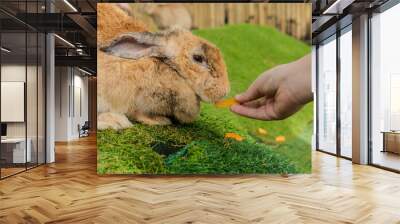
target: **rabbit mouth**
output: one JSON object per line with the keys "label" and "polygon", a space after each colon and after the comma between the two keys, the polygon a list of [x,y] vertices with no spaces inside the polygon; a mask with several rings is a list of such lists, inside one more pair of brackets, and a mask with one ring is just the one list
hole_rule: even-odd
{"label": "rabbit mouth", "polygon": [[202,94],[201,95],[197,93],[195,93],[197,100],[200,101],[208,103],[211,103],[212,101],[210,98]]}
{"label": "rabbit mouth", "polygon": [[204,97],[196,93],[195,94],[198,101],[206,102],[210,102],[211,101],[207,98],[209,97]]}

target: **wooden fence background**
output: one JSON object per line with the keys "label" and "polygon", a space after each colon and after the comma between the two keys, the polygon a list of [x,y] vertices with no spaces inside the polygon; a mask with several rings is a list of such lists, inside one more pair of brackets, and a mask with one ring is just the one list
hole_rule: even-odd
{"label": "wooden fence background", "polygon": [[247,23],[272,26],[298,39],[306,41],[310,41],[311,37],[311,3],[211,3],[207,4],[201,3],[194,3],[190,4],[185,4],[185,6],[189,11],[192,16],[193,28],[206,28],[222,26],[226,24],[230,24]]}

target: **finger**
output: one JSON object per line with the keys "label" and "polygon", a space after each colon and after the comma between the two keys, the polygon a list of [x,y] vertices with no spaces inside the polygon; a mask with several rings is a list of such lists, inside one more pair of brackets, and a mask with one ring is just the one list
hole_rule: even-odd
{"label": "finger", "polygon": [[242,93],[235,96],[235,99],[239,102],[241,103],[253,100],[263,96],[262,92],[260,91],[259,90],[259,85],[257,81],[255,81],[246,91]]}
{"label": "finger", "polygon": [[277,84],[274,78],[273,79],[274,74],[268,73],[266,74],[261,76],[254,81],[246,91],[234,97],[240,103],[244,103],[253,100],[257,99],[264,96],[267,98],[272,97],[274,96],[277,90]]}
{"label": "finger", "polygon": [[244,103],[241,105],[248,107],[257,108],[262,106],[265,105],[266,101],[266,98],[264,97],[263,97],[250,101]]}
{"label": "finger", "polygon": [[265,106],[260,107],[256,108],[247,107],[239,104],[237,104],[231,107],[231,111],[239,115],[251,118],[262,120],[271,120],[271,117],[266,113]]}

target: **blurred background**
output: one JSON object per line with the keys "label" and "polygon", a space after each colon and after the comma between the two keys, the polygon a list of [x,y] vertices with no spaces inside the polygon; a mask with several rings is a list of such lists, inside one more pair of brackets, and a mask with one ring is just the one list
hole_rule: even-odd
{"label": "blurred background", "polygon": [[204,4],[200,3],[176,4],[161,3],[141,4],[136,4],[122,3],[121,6],[125,8],[131,15],[146,22],[152,31],[159,29],[164,29],[174,25],[189,29],[199,29],[219,27],[226,25],[247,23],[252,24],[265,25],[274,27],[280,31],[296,38],[297,39],[308,42],[311,38],[311,4],[297,3],[283,3],[275,4],[271,3],[267,4],[259,3],[214,3]]}

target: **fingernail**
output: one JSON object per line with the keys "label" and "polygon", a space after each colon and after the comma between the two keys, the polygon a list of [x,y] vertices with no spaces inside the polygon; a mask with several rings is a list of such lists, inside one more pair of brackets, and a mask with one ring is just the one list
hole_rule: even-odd
{"label": "fingernail", "polygon": [[232,105],[229,109],[233,112],[235,112],[236,104]]}

